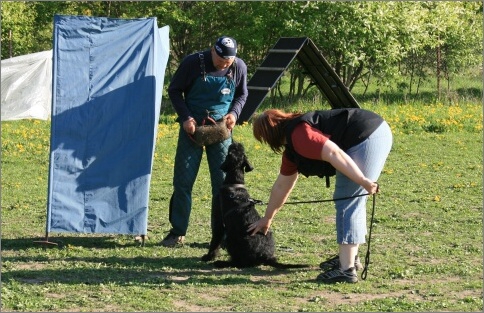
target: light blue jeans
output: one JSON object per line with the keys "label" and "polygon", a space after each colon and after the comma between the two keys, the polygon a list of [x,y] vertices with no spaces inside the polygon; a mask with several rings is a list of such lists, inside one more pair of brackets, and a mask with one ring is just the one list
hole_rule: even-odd
{"label": "light blue jeans", "polygon": [[[393,137],[389,125],[384,121],[365,141],[345,151],[355,162],[366,177],[375,182],[377,182],[383,168],[392,146]],[[363,244],[367,233],[366,218],[366,206],[368,195],[344,200],[335,201],[336,213],[337,244]],[[335,199],[349,197],[368,193],[363,187],[355,183],[340,172],[336,171],[336,176],[334,196]]]}

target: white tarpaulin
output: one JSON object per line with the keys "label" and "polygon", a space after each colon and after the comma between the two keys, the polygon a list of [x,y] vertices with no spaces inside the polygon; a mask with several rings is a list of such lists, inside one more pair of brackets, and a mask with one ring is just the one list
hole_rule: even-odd
{"label": "white tarpaulin", "polygon": [[52,50],[40,52],[16,57],[1,61],[1,121],[24,119],[30,119],[28,118],[47,120],[51,114],[52,84]]}

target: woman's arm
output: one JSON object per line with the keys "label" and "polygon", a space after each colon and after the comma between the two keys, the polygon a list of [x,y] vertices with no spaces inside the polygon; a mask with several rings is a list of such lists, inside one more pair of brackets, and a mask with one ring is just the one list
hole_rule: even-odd
{"label": "woman's arm", "polygon": [[272,220],[276,214],[282,207],[292,190],[296,182],[298,177],[298,173],[289,176],[285,176],[280,174],[274,183],[272,187],[268,205],[267,206],[264,217],[249,226],[248,231],[253,235],[260,231],[265,235],[268,231],[272,222]]}
{"label": "woman's arm", "polygon": [[342,150],[333,142],[331,140],[327,140],[323,147],[321,151],[321,156],[322,160],[330,163],[334,168],[342,173],[356,183],[363,187],[371,194],[378,192],[378,184],[368,179],[362,172],[356,163]]}

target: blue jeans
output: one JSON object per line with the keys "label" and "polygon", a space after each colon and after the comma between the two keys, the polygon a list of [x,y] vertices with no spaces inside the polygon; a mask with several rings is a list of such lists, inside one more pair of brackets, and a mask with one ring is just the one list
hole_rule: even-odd
{"label": "blue jeans", "polygon": [[[379,177],[391,149],[393,140],[391,130],[387,123],[383,122],[365,141],[345,151],[355,162],[366,177],[375,182]],[[335,201],[336,213],[337,244],[360,244],[365,243],[365,237],[367,233],[366,218],[366,204],[368,196],[364,196],[343,200]],[[359,195],[368,193],[363,187],[355,183],[340,172],[336,171],[335,191],[333,195],[335,199]]]}

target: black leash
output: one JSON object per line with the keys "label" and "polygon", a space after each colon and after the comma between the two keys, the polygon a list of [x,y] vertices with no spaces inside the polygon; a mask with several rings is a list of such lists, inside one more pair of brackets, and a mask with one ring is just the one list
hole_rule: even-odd
{"label": "black leash", "polygon": [[367,251],[365,257],[365,265],[361,275],[362,280],[366,280],[367,275],[368,267],[370,263],[370,246],[373,224],[375,209],[376,198],[376,194],[377,193],[373,194],[372,207],[372,212],[370,221],[370,225],[368,237],[367,247]]}
{"label": "black leash", "polygon": [[297,204],[312,203],[329,202],[333,202],[342,200],[346,200],[359,197],[371,195],[368,193],[365,194],[358,195],[354,196],[351,196],[339,198],[330,199],[320,200],[303,201],[291,202],[286,202],[283,204]]}
{"label": "black leash", "polygon": [[[370,247],[372,230],[376,203],[376,192],[372,198],[372,210],[367,245],[367,251],[365,257],[365,265],[361,275],[362,280],[366,280],[369,265],[370,261]],[[285,202],[285,204],[297,204],[312,203],[329,202],[333,202],[341,200],[346,200],[359,197],[371,195],[368,193],[364,194],[353,196],[339,198],[319,200],[304,201],[290,202]],[[256,204],[268,204],[258,200],[250,198],[246,201]],[[379,187],[378,185],[377,190],[378,192]]]}

